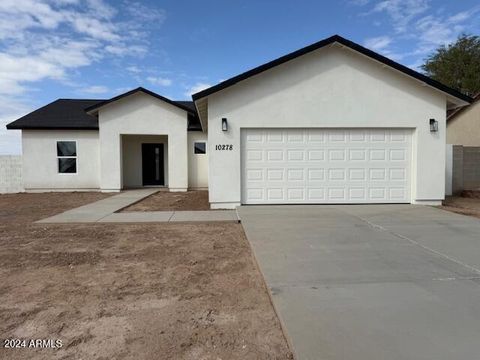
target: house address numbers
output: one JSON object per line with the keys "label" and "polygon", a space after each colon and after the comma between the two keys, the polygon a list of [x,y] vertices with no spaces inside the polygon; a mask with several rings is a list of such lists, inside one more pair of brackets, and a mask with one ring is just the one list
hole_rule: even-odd
{"label": "house address numbers", "polygon": [[233,149],[233,145],[231,144],[218,144],[220,145],[215,145],[215,150],[224,151],[232,151]]}

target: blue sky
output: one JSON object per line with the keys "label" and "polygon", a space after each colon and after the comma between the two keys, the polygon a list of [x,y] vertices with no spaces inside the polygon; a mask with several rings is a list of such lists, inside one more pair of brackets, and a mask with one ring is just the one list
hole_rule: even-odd
{"label": "blue sky", "polygon": [[454,1],[440,0],[339,0],[335,1],[251,0],[158,1],[98,0],[0,0],[0,153],[20,153],[19,131],[5,131],[5,124],[57,98],[108,98],[138,86],[143,86],[173,99],[189,99],[191,93],[202,89],[270,60],[334,34],[339,34],[385,55],[407,66],[418,68],[426,56],[439,45],[451,42],[462,32],[480,34],[480,2],[471,0]]}

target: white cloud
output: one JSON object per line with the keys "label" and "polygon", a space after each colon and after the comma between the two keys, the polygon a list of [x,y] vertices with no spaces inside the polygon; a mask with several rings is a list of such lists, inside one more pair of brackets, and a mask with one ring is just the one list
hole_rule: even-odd
{"label": "white cloud", "polygon": [[137,74],[142,72],[142,70],[137,66],[134,65],[126,67],[126,70],[132,73]]}
{"label": "white cloud", "polygon": [[[475,28],[475,22],[480,11],[480,6],[476,6],[470,9],[453,14],[440,11],[434,12],[430,10],[430,0],[382,0],[373,5],[371,9],[362,15],[367,16],[384,12],[391,23],[392,29],[391,34],[365,39],[364,45],[395,60],[399,60],[409,57],[413,67],[418,68],[422,62],[422,58],[440,46],[453,42],[461,33]],[[402,54],[395,53],[392,48],[396,42],[408,40],[414,43],[413,49]]]}
{"label": "white cloud", "polygon": [[[117,14],[117,10],[113,7],[111,6],[103,0],[86,0],[87,6],[88,6],[90,10],[95,12],[97,16],[106,19],[110,19],[116,15]],[[72,3],[80,3],[80,0],[73,0],[74,2]]]}
{"label": "white cloud", "polygon": [[79,33],[87,35],[95,39],[103,40],[112,42],[114,41],[118,41],[122,38],[118,31],[115,24],[109,23],[99,19],[85,17],[83,14],[70,14],[66,17],[76,31]]}
{"label": "white cloud", "polygon": [[109,92],[109,88],[105,86],[101,85],[95,85],[87,87],[86,87],[79,90],[81,93],[94,94],[103,94]]}
{"label": "white cloud", "polygon": [[464,11],[462,12],[460,12],[448,18],[448,22],[453,23],[457,23],[462,22],[468,19],[473,15],[472,12]]}
{"label": "white cloud", "polygon": [[[148,50],[144,32],[138,30],[149,21],[165,21],[165,12],[157,8],[151,9],[136,3],[123,9],[131,14],[132,22],[114,20],[119,10],[113,8],[104,0],[1,0],[0,5],[0,75],[0,93],[5,92],[7,87],[21,91],[26,89],[24,83],[50,79],[60,79],[68,76],[67,70],[87,66],[108,56],[143,56]],[[140,16],[143,22],[137,22]],[[148,13],[147,18],[142,12]]]}
{"label": "white cloud", "polygon": [[392,50],[390,45],[393,43],[393,39],[389,36],[383,35],[385,36],[380,36],[366,39],[364,42],[364,46],[376,52],[380,53],[389,58],[393,60],[398,61],[402,59],[404,55],[397,53]]}
{"label": "white cloud", "polygon": [[26,89],[22,84],[25,82],[32,82],[41,80],[45,78],[61,78],[64,74],[64,69],[55,64],[42,59],[39,57],[18,57],[8,54],[0,53],[0,94],[23,93]]}
{"label": "white cloud", "polygon": [[143,22],[147,22],[152,24],[159,25],[163,24],[166,19],[166,10],[158,8],[148,7],[139,2],[127,2],[128,6],[127,5],[127,10],[130,14],[132,16],[138,20]]}
{"label": "white cloud", "polygon": [[159,77],[155,77],[151,76],[152,77],[147,77],[147,81],[154,85],[157,85],[166,87],[171,85],[172,84],[172,80],[168,78]]}
{"label": "white cloud", "polygon": [[147,51],[141,38],[132,38],[128,32],[135,27],[113,19],[118,12],[103,0],[1,0],[0,5],[0,38],[3,42],[0,46],[0,93],[5,92],[7,87],[19,92],[26,89],[24,83],[50,79],[60,79],[67,76],[67,70],[89,65],[109,55],[124,56],[135,56],[143,54]]}
{"label": "white cloud", "polygon": [[191,96],[191,95],[201,91],[208,88],[212,86],[211,84],[203,82],[197,82],[197,83],[187,88],[187,90],[184,94],[187,96]]}
{"label": "white cloud", "polygon": [[[55,10],[47,1],[25,0],[2,0],[0,3],[0,13],[3,15],[7,14],[15,16],[16,15],[22,16],[23,20],[30,20],[22,22],[22,25],[36,26],[41,28],[52,29],[56,28],[62,20],[64,16],[62,12]],[[10,24],[14,22],[15,19],[11,19]],[[14,33],[9,35],[15,35]]]}
{"label": "white cloud", "polygon": [[375,51],[378,51],[383,50],[389,46],[391,44],[392,40],[389,36],[381,36],[377,37],[371,38],[366,39],[364,43],[366,47]]}
{"label": "white cloud", "polygon": [[425,55],[431,52],[439,46],[451,43],[463,32],[469,28],[469,21],[477,15],[480,11],[480,5],[468,10],[446,17],[429,15],[418,20],[414,25],[416,36],[418,39],[418,44],[416,49],[414,52],[415,55]]}
{"label": "white cloud", "polygon": [[97,43],[93,41],[71,41],[67,43],[63,43],[63,39],[56,39],[51,42],[58,41],[58,44],[46,48],[38,53],[39,58],[61,69],[75,68],[89,65],[93,62],[101,58],[100,50],[97,47]]}
{"label": "white cloud", "polygon": [[[107,58],[142,57],[148,52],[148,34],[145,29],[152,21],[156,27],[165,21],[166,13],[157,7],[150,9],[142,5],[130,7],[128,2],[116,3],[115,9],[105,0],[0,0],[0,97],[0,119],[14,120],[20,114],[12,112],[5,107],[12,101],[12,94],[19,109],[30,109],[28,94],[34,88],[33,83],[45,80],[55,80],[76,87],[78,92],[79,85],[68,79],[81,68],[103,60]],[[98,86],[79,90],[88,93],[103,93],[105,89]],[[128,13],[128,20],[117,15]],[[4,141],[3,128],[0,141]]]}
{"label": "white cloud", "polygon": [[146,46],[140,45],[130,45],[123,43],[117,43],[115,44],[106,46],[105,49],[108,53],[118,56],[143,56],[148,50]]}
{"label": "white cloud", "polygon": [[429,9],[429,0],[384,0],[375,5],[372,11],[373,13],[383,12],[387,13],[392,20],[394,29],[398,33],[403,33],[407,31],[412,20],[425,12]]}

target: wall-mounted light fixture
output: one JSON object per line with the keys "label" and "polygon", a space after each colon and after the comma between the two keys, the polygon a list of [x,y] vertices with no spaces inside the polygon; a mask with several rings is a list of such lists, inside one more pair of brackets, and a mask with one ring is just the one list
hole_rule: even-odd
{"label": "wall-mounted light fixture", "polygon": [[429,120],[430,130],[432,132],[437,132],[438,130],[438,121],[432,118],[432,119]]}
{"label": "wall-mounted light fixture", "polygon": [[222,118],[222,131],[228,131],[228,127],[227,118]]}

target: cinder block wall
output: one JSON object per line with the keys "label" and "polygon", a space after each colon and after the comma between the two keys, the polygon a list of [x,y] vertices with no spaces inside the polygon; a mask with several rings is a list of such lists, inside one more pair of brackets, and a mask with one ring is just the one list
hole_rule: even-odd
{"label": "cinder block wall", "polygon": [[23,185],[22,172],[22,157],[18,155],[0,155],[0,193],[15,193],[24,191]]}
{"label": "cinder block wall", "polygon": [[471,190],[480,189],[480,147],[463,147],[463,184],[465,190]]}
{"label": "cinder block wall", "polygon": [[480,190],[480,147],[466,147],[459,145],[454,145],[452,151],[452,156],[453,160],[451,165],[452,167],[451,173],[452,179],[452,193],[455,195],[459,194],[464,190]]}
{"label": "cinder block wall", "polygon": [[463,146],[455,145],[453,147],[452,177],[452,193],[455,195],[460,194],[464,190],[463,185]]}

